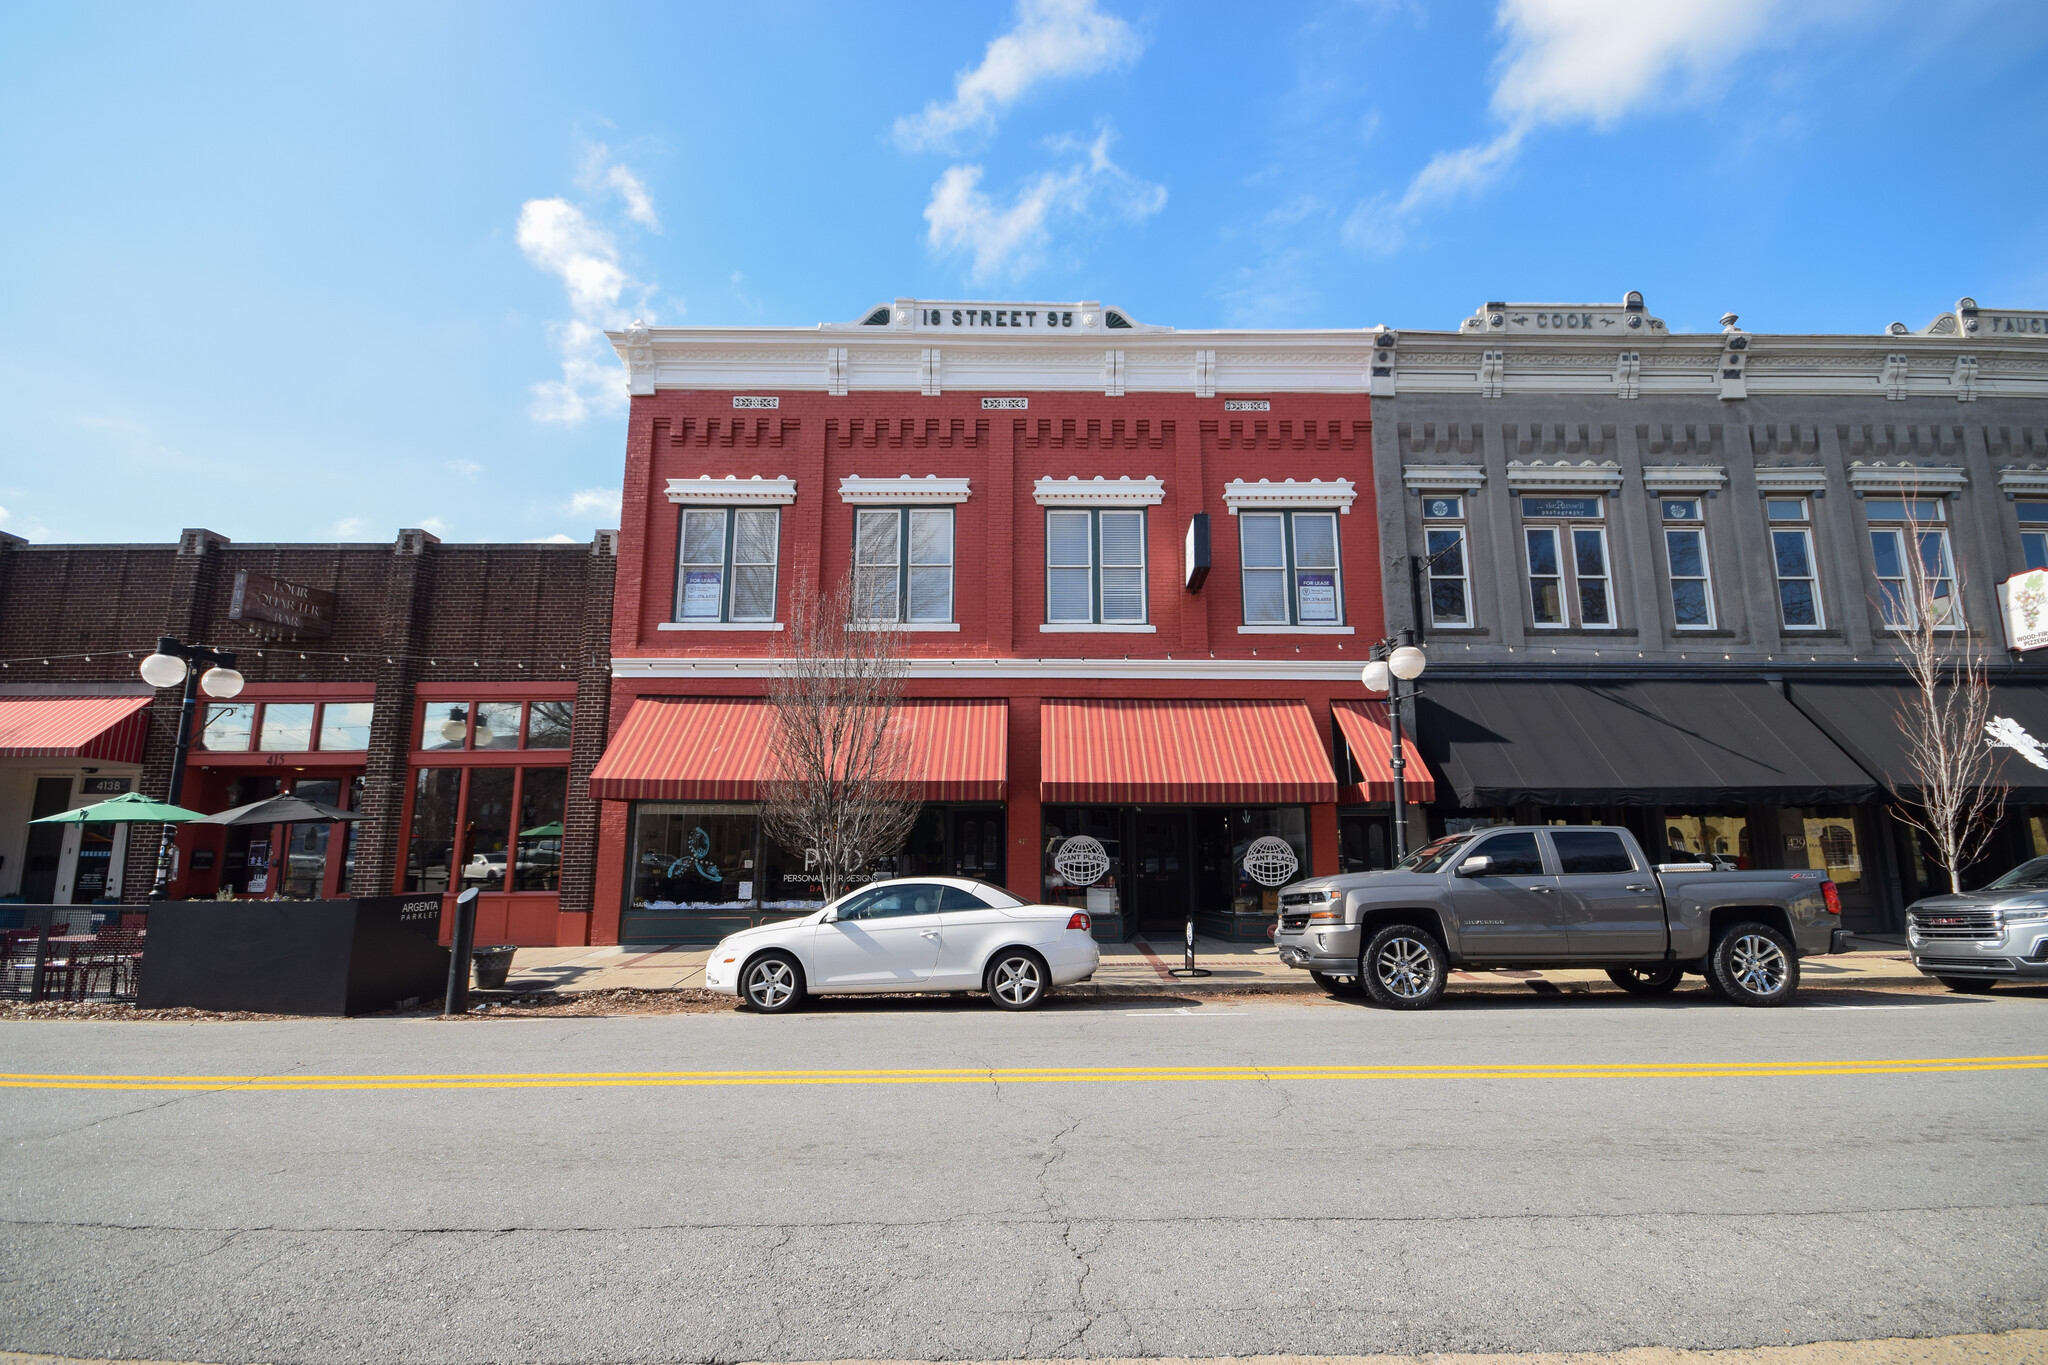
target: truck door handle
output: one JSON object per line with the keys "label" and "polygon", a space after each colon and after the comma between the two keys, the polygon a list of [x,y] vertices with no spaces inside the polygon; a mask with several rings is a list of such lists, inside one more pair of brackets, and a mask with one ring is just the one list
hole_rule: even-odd
{"label": "truck door handle", "polygon": [[1629,891],[1641,893],[1648,892],[1652,889],[1648,886],[1631,884],[1624,888]]}
{"label": "truck door handle", "polygon": [[1554,888],[1539,885],[1528,888],[1533,892],[1541,894],[1550,894]]}

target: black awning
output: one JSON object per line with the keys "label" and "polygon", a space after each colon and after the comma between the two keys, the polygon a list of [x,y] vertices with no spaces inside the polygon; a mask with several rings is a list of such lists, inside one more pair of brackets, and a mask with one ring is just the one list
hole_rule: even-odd
{"label": "black awning", "polygon": [[[1793,682],[1788,689],[1793,703],[1882,786],[1890,784],[1909,794],[1920,785],[1908,759],[1909,741],[1899,720],[1913,702],[1912,689],[1902,685],[1870,682]],[[2014,719],[2036,738],[2048,744],[2048,687],[2014,683],[1993,685],[1991,715]],[[2008,749],[1999,749],[1999,773],[2011,786],[2011,799],[2022,804],[2048,804],[2048,773]]]}
{"label": "black awning", "polygon": [[1750,804],[1817,805],[1866,801],[1880,794],[1870,777],[1768,682],[1695,680],[1606,682],[1474,681],[1427,682],[1418,717],[1417,747],[1463,806],[1648,804],[1718,806]]}

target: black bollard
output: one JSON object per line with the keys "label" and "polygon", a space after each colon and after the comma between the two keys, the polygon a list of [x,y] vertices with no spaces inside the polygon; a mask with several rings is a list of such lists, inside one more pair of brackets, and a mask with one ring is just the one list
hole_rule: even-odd
{"label": "black bollard", "polygon": [[456,902],[444,1015],[464,1015],[468,1009],[476,908],[479,892],[475,887],[459,893]]}
{"label": "black bollard", "polygon": [[46,907],[36,912],[38,923],[37,945],[31,980],[29,999],[32,1003],[44,1001],[46,989],[50,923],[53,911]]}

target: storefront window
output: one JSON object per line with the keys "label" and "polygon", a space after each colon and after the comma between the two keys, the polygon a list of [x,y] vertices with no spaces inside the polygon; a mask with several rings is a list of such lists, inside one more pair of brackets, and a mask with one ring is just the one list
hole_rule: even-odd
{"label": "storefront window", "polygon": [[311,749],[315,706],[310,703],[269,703],[264,706],[258,748],[263,751],[303,752]]}
{"label": "storefront window", "polygon": [[1663,824],[1664,849],[1651,851],[1652,860],[1658,862],[1705,861],[1740,869],[1755,867],[1750,840],[1749,821],[1745,815],[1699,814],[1681,814],[1667,812]]}
{"label": "storefront window", "polygon": [[[334,828],[330,823],[292,824],[285,828],[285,857],[280,873],[279,895],[289,899],[317,899],[323,894],[328,852]],[[299,780],[294,785],[292,793],[306,800],[337,807],[341,798],[340,780]]]}
{"label": "storefront window", "polygon": [[825,902],[824,886],[806,865],[804,854],[785,849],[765,835],[761,841],[764,874],[759,889],[761,898],[760,910],[802,912],[822,906]]}
{"label": "storefront window", "polygon": [[252,703],[227,704],[212,704],[207,707],[205,721],[198,748],[217,751],[245,751],[249,749],[255,708]]}
{"label": "storefront window", "polygon": [[1122,912],[1120,889],[1125,871],[1118,807],[1046,807],[1043,811],[1043,832],[1041,862],[1042,899],[1048,904],[1069,905],[1098,914],[1114,914]]}
{"label": "storefront window", "polygon": [[428,750],[462,749],[466,741],[469,711],[468,703],[428,702],[424,708],[420,748]]}
{"label": "storefront window", "polygon": [[419,769],[416,776],[405,885],[405,892],[444,892],[449,889],[455,822],[462,774],[460,769]]}
{"label": "storefront window", "polygon": [[733,909],[755,898],[755,864],[758,817],[753,807],[685,803],[649,802],[638,806],[632,858],[632,905],[649,909]]}
{"label": "storefront window", "polygon": [[483,702],[476,705],[476,717],[471,747],[475,749],[511,749],[517,747],[520,728],[522,703],[516,702]]}
{"label": "storefront window", "polygon": [[569,748],[574,702],[567,700],[554,701],[534,701],[528,706],[526,745],[529,749]]}
{"label": "storefront window", "polygon": [[567,769],[524,769],[521,784],[519,831],[513,890],[558,892],[562,845],[564,803],[567,781]]}
{"label": "storefront window", "polygon": [[1230,849],[1231,908],[1238,913],[1278,913],[1280,888],[1310,874],[1306,810],[1302,806],[1237,808],[1229,810],[1227,827]]}
{"label": "storefront window", "polygon": [[506,888],[507,866],[514,770],[501,768],[478,768],[470,770],[463,843],[468,857],[461,871],[462,888],[474,886],[483,891],[501,891]]}
{"label": "storefront window", "polygon": [[323,708],[320,725],[320,750],[367,750],[373,703],[339,703],[329,702]]}

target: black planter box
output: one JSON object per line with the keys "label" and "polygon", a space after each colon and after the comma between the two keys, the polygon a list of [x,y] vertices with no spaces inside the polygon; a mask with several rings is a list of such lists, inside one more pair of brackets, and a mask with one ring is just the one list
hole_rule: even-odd
{"label": "black planter box", "polygon": [[187,901],[152,905],[139,976],[138,1006],[147,1009],[182,1007],[317,1016],[355,1015],[440,1001],[445,989],[451,953],[436,942],[442,909],[439,896],[390,897],[323,901]]}

